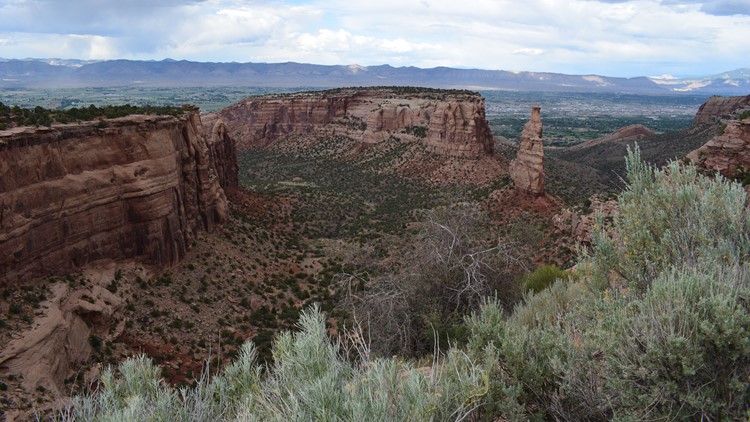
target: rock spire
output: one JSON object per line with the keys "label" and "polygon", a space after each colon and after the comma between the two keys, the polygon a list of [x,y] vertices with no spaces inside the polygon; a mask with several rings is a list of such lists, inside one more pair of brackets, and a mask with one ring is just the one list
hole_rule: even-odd
{"label": "rock spire", "polygon": [[544,154],[542,140],[542,126],[541,115],[539,106],[533,106],[530,120],[525,125],[522,132],[516,158],[510,163],[510,175],[515,185],[518,189],[531,194],[540,196],[544,194]]}

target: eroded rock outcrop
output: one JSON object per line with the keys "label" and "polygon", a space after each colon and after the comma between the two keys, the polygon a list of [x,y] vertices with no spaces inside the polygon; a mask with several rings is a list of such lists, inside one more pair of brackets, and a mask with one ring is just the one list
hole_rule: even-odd
{"label": "eroded rock outcrop", "polygon": [[553,223],[558,230],[562,233],[573,238],[576,242],[589,245],[591,244],[596,220],[596,215],[600,214],[606,222],[619,215],[619,205],[616,199],[603,199],[596,195],[590,197],[586,209],[580,210],[566,208],[553,217]]}
{"label": "eroded rock outcrop", "polygon": [[[464,91],[455,91],[403,88],[348,88],[327,91],[271,96],[255,97],[221,110],[215,114],[224,121],[231,136],[236,139],[240,148],[263,147],[277,138],[290,134],[311,134],[320,135],[343,134],[355,140],[375,144],[392,136],[409,137],[422,141],[438,154],[454,157],[473,158],[493,153],[493,138],[485,117],[484,99],[478,94]],[[206,118],[214,119],[213,114]]]}
{"label": "eroded rock outcrop", "polygon": [[[41,386],[58,394],[65,394],[64,380],[77,372],[82,364],[88,360],[92,352],[92,343],[98,347],[103,342],[117,337],[124,327],[124,322],[117,324],[125,307],[125,301],[101,286],[92,284],[85,288],[71,289],[66,283],[58,283],[51,286],[51,297],[42,304],[43,314],[35,319],[33,328],[16,338],[0,350],[0,367],[3,372],[22,376],[22,386],[28,391],[34,391]],[[99,345],[92,342],[92,338],[98,339]]]}
{"label": "eroded rock outcrop", "polygon": [[717,96],[712,96],[704,103],[700,107],[694,119],[693,123],[699,125],[716,123],[724,119],[730,118],[733,113],[739,109],[744,108],[750,108],[750,95],[746,96],[733,96],[729,97]]}
{"label": "eroded rock outcrop", "polygon": [[[732,120],[726,122],[726,126],[722,134],[716,136],[699,148],[689,153],[687,157],[701,169],[710,172],[718,172],[727,177],[733,178],[746,175],[750,168],[750,119]],[[741,176],[740,172],[746,173]]]}
{"label": "eroded rock outcrop", "polygon": [[191,110],[182,117],[140,115],[108,120],[104,126],[93,122],[49,128],[21,128],[0,133],[0,286],[19,283],[30,277],[71,272],[83,267],[90,262],[105,258],[116,259],[134,258],[142,262],[161,266],[174,264],[183,256],[199,230],[210,230],[228,217],[228,204],[224,189],[236,185],[237,179],[233,143],[222,122],[214,122],[208,136],[204,132],[198,110]]}
{"label": "eroded rock outcrop", "polygon": [[518,151],[516,157],[510,164],[510,175],[515,185],[520,190],[535,195],[543,195],[545,191],[544,156],[542,137],[542,124],[540,111],[540,107],[536,106],[532,108],[531,118],[524,127],[521,136]]}

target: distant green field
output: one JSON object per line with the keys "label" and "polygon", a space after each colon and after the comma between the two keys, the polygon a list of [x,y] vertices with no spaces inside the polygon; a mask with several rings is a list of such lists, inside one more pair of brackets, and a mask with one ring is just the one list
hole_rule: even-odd
{"label": "distant green field", "polygon": [[164,88],[115,87],[107,88],[15,89],[0,89],[0,102],[9,105],[16,105],[26,108],[32,108],[38,106],[53,109],[61,108],[66,109],[74,107],[86,107],[92,104],[98,107],[109,105],[119,105],[130,104],[136,106],[179,106],[186,103],[197,105],[204,112],[215,111],[240,101],[248,96],[288,92],[302,90],[311,90],[311,88],[287,89],[258,87]]}
{"label": "distant green field", "polygon": [[695,114],[702,103],[708,98],[704,95],[644,95],[622,94],[579,93],[511,92],[505,91],[481,91],[486,100],[486,115],[494,135],[505,137],[512,141],[517,141],[524,125],[529,118],[531,105],[541,105],[544,130],[543,140],[547,146],[569,146],[611,133],[622,127],[634,124],[641,124],[658,133],[683,130],[691,124]]}
{"label": "distant green field", "polygon": [[[552,146],[569,146],[605,135],[625,126],[639,123],[659,133],[684,129],[689,126],[699,106],[706,100],[707,96],[687,95],[664,95],[658,96],[618,94],[481,91],[486,100],[486,115],[494,135],[505,137],[512,141],[518,140],[523,126],[528,119],[531,105],[541,105],[545,144]],[[64,109],[87,107],[92,104],[98,107],[110,105],[157,106],[180,106],[184,104],[195,104],[204,112],[214,111],[238,102],[250,96],[317,90],[313,87],[285,88],[251,87],[203,87],[181,88],[129,87],[111,87],[113,88],[0,89],[0,103],[28,108],[39,106],[50,109]]]}

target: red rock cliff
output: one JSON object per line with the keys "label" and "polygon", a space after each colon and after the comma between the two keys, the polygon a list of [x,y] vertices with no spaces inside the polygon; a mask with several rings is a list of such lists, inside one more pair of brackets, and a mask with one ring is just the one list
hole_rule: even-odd
{"label": "red rock cliff", "polygon": [[93,261],[104,258],[118,259],[133,258],[145,263],[160,265],[174,264],[184,255],[198,230],[209,230],[228,217],[228,204],[224,188],[237,185],[237,173],[233,143],[221,121],[213,122],[211,131],[206,136],[198,112],[190,111],[184,117],[154,116],[131,116],[107,121],[106,127],[92,123],[0,132],[0,286],[21,282],[27,277],[74,271]]}
{"label": "red rock cliff", "polygon": [[456,157],[475,158],[493,152],[493,138],[485,117],[484,99],[478,94],[461,91],[452,91],[386,88],[351,88],[326,91],[275,96],[254,97],[224,109],[215,114],[225,122],[230,135],[236,139],[241,148],[264,146],[275,139],[288,134],[314,134],[318,135],[343,134],[360,141],[369,143],[378,142],[394,135],[401,137],[410,136],[421,140],[439,154]]}
{"label": "red rock cliff", "polygon": [[723,133],[713,138],[704,145],[688,154],[688,158],[700,168],[712,172],[718,172],[727,177],[737,177],[739,169],[746,172],[750,169],[750,119],[743,120],[732,120],[728,121]]}
{"label": "red rock cliff", "polygon": [[694,124],[710,124],[719,122],[721,119],[728,118],[738,109],[750,107],[750,95],[746,96],[735,96],[731,97],[713,96],[709,98],[706,102],[701,105],[694,119]]}

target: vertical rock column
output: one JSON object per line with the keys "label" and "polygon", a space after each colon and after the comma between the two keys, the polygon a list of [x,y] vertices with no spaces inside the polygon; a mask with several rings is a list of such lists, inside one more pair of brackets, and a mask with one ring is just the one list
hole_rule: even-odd
{"label": "vertical rock column", "polygon": [[518,189],[531,194],[540,196],[544,194],[544,155],[542,139],[542,125],[539,105],[532,107],[531,119],[526,123],[523,129],[516,158],[510,163],[510,175],[515,185]]}

